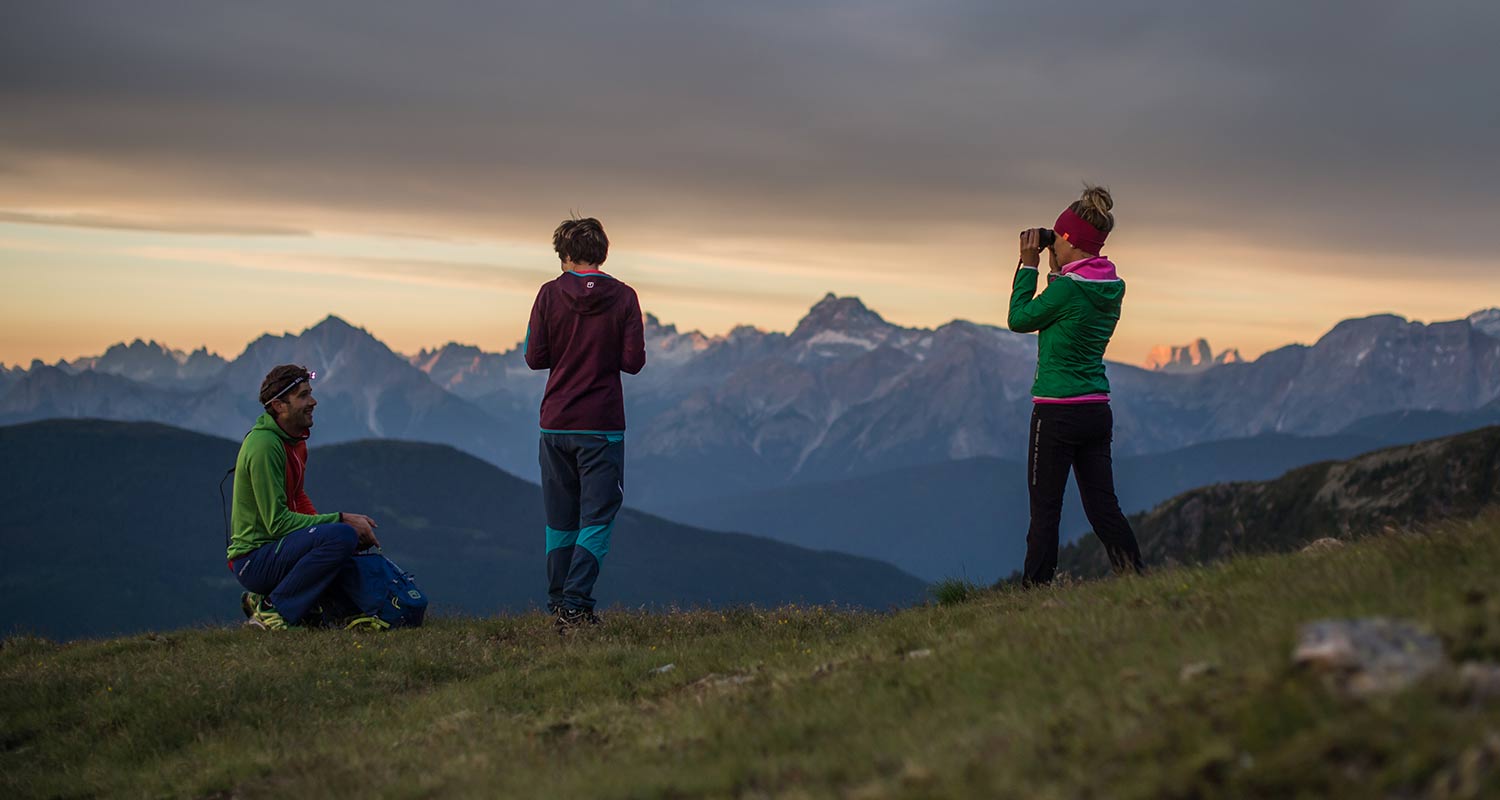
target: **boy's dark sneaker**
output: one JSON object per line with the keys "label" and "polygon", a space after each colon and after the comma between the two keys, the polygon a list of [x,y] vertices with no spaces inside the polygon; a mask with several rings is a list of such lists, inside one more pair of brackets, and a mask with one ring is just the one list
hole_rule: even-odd
{"label": "boy's dark sneaker", "polygon": [[591,610],[564,608],[560,608],[556,613],[554,621],[558,632],[562,633],[568,630],[588,626],[602,626],[603,619]]}

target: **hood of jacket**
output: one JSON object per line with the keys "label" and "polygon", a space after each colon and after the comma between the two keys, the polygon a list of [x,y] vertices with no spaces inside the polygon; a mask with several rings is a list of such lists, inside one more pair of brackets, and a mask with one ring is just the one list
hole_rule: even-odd
{"label": "hood of jacket", "polygon": [[569,271],[562,274],[557,281],[559,289],[570,305],[573,311],[581,316],[596,315],[607,311],[626,295],[626,289],[616,280],[604,272],[594,272],[582,273]]}
{"label": "hood of jacket", "polygon": [[271,431],[287,444],[306,441],[306,437],[295,437],[285,432],[276,422],[273,416],[268,412],[263,412],[257,419],[251,430],[252,433],[259,431]]}
{"label": "hood of jacket", "polygon": [[1104,256],[1097,256],[1070,263],[1060,270],[1060,275],[1064,278],[1072,280],[1094,307],[1100,310],[1116,310],[1120,307],[1125,290],[1125,284],[1118,276],[1115,265]]}

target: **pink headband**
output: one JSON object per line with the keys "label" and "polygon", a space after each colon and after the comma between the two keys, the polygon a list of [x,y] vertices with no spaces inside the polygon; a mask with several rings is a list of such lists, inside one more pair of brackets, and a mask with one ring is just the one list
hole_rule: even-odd
{"label": "pink headband", "polygon": [[1069,208],[1064,210],[1057,219],[1054,225],[1056,235],[1078,248],[1093,255],[1098,255],[1108,234],[1096,228]]}

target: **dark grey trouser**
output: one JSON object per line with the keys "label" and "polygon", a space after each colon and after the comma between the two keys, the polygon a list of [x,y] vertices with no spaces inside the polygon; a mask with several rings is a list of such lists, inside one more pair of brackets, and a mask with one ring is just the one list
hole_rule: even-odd
{"label": "dark grey trouser", "polygon": [[1030,525],[1023,574],[1025,584],[1044,584],[1053,580],[1058,560],[1060,518],[1068,473],[1074,471],[1085,513],[1104,546],[1115,572],[1142,570],[1141,554],[1133,530],[1120,508],[1113,483],[1111,450],[1113,418],[1109,403],[1035,404],[1028,453],[1028,485],[1030,497]]}
{"label": "dark grey trouser", "polygon": [[546,525],[548,607],[590,610],[596,605],[593,590],[603,559],[608,552],[614,520],[623,502],[624,434],[542,433],[539,456]]}

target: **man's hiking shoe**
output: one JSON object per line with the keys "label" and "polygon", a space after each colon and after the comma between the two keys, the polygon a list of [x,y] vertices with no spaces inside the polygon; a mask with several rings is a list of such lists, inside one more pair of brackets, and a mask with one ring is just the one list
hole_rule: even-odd
{"label": "man's hiking shoe", "polygon": [[602,626],[603,622],[601,617],[591,610],[560,608],[555,615],[555,625],[560,634],[569,630],[583,627]]}
{"label": "man's hiking shoe", "polygon": [[246,623],[247,626],[263,630],[284,630],[294,627],[287,623],[280,613],[262,600]]}
{"label": "man's hiking shoe", "polygon": [[344,626],[346,630],[373,631],[384,631],[390,629],[390,624],[376,616],[362,615],[352,619]]}
{"label": "man's hiking shoe", "polygon": [[263,599],[261,595],[246,591],[242,593],[240,601],[242,613],[247,619],[253,616],[261,601]]}

